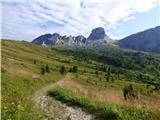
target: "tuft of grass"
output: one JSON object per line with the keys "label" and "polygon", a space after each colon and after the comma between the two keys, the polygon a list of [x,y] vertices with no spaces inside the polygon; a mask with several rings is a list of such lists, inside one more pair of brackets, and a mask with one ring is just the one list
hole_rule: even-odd
{"label": "tuft of grass", "polygon": [[91,113],[96,115],[98,117],[105,120],[159,120],[160,118],[158,115],[159,114],[158,112],[154,112],[150,110],[145,109],[141,109],[134,107],[125,106],[112,104],[105,102],[101,102],[88,97],[89,96],[85,96],[79,93],[77,93],[69,89],[67,89],[58,87],[48,92],[48,96],[49,95],[62,102],[71,104],[72,105],[80,107],[85,110]]}

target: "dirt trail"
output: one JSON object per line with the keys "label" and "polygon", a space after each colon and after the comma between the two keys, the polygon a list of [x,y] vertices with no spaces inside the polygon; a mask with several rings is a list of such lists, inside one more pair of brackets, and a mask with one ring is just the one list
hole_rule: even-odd
{"label": "dirt trail", "polygon": [[41,89],[36,92],[33,98],[33,101],[37,102],[36,101],[40,98],[38,97],[45,96],[46,96],[48,91],[50,90],[55,86],[62,83],[70,77],[68,74],[66,77],[55,83],[49,85]]}
{"label": "dirt trail", "polygon": [[[95,116],[85,112],[80,108],[73,106],[69,106],[65,104],[60,102],[55,104],[53,99],[51,97],[47,96],[47,92],[52,89],[56,86],[60,86],[64,83],[66,82],[63,82],[72,79],[70,78],[70,74],[69,73],[66,77],[59,81],[53,84],[51,84],[41,89],[36,92],[33,98],[33,101],[44,110],[45,114],[45,120],[55,120],[53,119],[58,120],[95,120]],[[57,114],[54,114],[55,113]]]}
{"label": "dirt trail", "polygon": [[[154,104],[153,104],[149,106],[144,105],[144,100],[139,102],[129,101],[124,101],[122,93],[119,92],[121,91],[117,91],[107,90],[107,92],[102,90],[102,91],[97,90],[89,89],[82,85],[77,83],[78,82],[73,81],[73,79],[70,74],[67,74],[66,77],[55,83],[49,85],[41,89],[36,92],[33,98],[33,101],[44,110],[46,118],[45,120],[53,120],[55,117],[55,120],[96,120],[96,117],[93,115],[83,111],[82,109],[74,106],[69,106],[63,103],[56,101],[58,104],[56,103],[55,105],[55,101],[51,97],[47,96],[47,92],[57,86],[64,88],[68,88],[71,89],[76,92],[80,92],[87,96],[89,96],[100,101],[106,101],[120,104],[124,105],[134,106],[138,106],[140,107],[145,106],[150,108],[157,108],[157,106],[155,107]],[[149,103],[151,103],[150,101]]]}

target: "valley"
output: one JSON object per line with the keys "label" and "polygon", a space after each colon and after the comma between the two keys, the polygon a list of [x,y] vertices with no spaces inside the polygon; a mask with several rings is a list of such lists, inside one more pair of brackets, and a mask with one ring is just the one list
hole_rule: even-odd
{"label": "valley", "polygon": [[[85,120],[93,118],[95,119],[114,120],[136,120],[140,119],[145,120],[159,120],[160,110],[160,87],[160,57],[159,53],[152,54],[147,52],[139,52],[118,47],[111,44],[107,45],[87,48],[82,47],[56,46],[41,46],[23,41],[18,41],[2,40],[2,64],[1,68],[2,74],[2,120],[9,119],[15,120],[20,119],[31,120],[42,120],[46,119],[50,120],[54,119],[59,120],[67,119],[76,120],[73,116],[78,114],[83,116]],[[73,115],[68,111],[71,111],[76,114]]]}
{"label": "valley", "polygon": [[0,35],[1,64],[0,69],[1,83],[0,87],[1,89],[0,120],[160,120],[160,24],[159,20],[160,4],[160,0],[94,0],[0,0],[0,6],[1,10]]}

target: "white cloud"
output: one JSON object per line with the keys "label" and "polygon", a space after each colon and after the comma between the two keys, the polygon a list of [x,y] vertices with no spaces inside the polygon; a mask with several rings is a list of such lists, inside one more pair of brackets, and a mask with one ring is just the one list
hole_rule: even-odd
{"label": "white cloud", "polygon": [[134,14],[138,12],[144,12],[148,11],[157,6],[158,0],[119,0],[111,1],[113,0],[69,0],[71,1],[62,0],[59,3],[59,0],[19,0],[21,1],[13,0],[1,0],[2,6],[1,12],[2,16],[2,37],[12,39],[25,39],[30,41],[41,34],[58,32],[59,34],[76,35],[81,34],[87,36],[92,29],[99,26],[103,27],[107,29],[115,27],[122,21],[124,22],[135,18]]}
{"label": "white cloud", "polygon": [[123,19],[124,23],[125,22],[129,20],[135,19],[137,17],[133,16],[129,16]]}

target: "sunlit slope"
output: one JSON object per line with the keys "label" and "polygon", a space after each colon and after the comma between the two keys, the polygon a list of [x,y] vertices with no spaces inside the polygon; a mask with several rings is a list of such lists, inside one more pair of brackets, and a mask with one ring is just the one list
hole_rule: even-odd
{"label": "sunlit slope", "polygon": [[[51,52],[49,48],[46,48],[39,46],[26,42],[10,41],[6,40],[2,40],[1,44],[2,46],[2,67],[1,65],[2,73],[2,119],[15,119],[13,120],[22,119],[28,120],[33,119],[33,120],[42,119],[44,117],[42,112],[39,108],[37,109],[34,105],[34,104],[31,99],[33,94],[39,89],[43,87],[48,84],[52,83],[62,78],[62,76],[59,72],[59,66],[64,65],[66,64],[60,61],[64,58],[63,55],[57,55],[56,52],[52,51]],[[47,63],[50,68],[50,73],[47,73],[43,75],[41,73],[41,67],[46,66]]]}
{"label": "sunlit slope", "polygon": [[[159,105],[160,94],[159,90],[160,74],[160,58],[159,54],[154,55],[149,53],[141,53],[134,51],[119,48],[119,47],[110,45],[108,46],[89,48],[72,47],[56,46],[48,47],[35,45],[31,43],[22,41],[17,41],[1,40],[2,50],[2,67],[1,65],[2,73],[2,119],[13,119],[15,120],[20,119],[35,120],[44,119],[44,111],[35,106],[32,100],[33,95],[37,90],[55,82],[59,80],[65,76],[60,73],[61,66],[65,67],[67,72],[71,72],[72,80],[70,81],[65,81],[63,87],[66,88],[71,89],[76,92],[90,97],[100,101],[103,100],[108,103],[124,105],[130,105],[136,107],[136,104],[129,103],[124,101],[122,91],[123,87],[127,84],[132,84],[134,88],[143,98],[142,100],[146,99],[146,103],[150,105],[143,106],[149,109],[154,108],[156,111]],[[49,66],[51,72],[42,74],[42,68],[46,68],[44,67]],[[78,72],[74,73],[69,69],[76,65],[78,68]],[[118,102],[112,99],[107,98],[117,98]],[[152,107],[154,101],[156,107]],[[115,97],[112,93],[112,90],[115,94],[116,92]]]}

